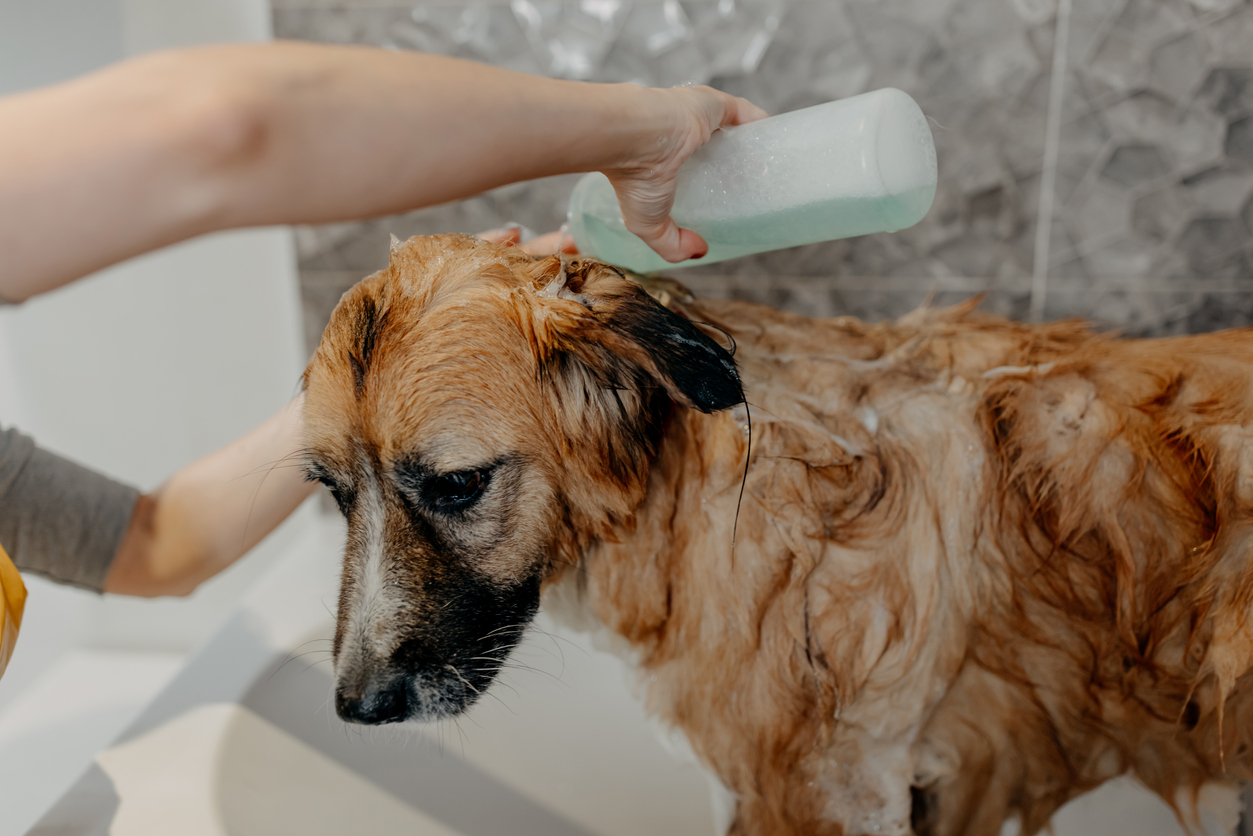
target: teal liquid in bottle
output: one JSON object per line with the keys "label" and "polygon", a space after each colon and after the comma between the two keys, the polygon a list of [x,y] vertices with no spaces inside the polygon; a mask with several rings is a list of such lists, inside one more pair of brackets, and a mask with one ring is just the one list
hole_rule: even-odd
{"label": "teal liquid in bottle", "polygon": [[678,224],[702,234],[710,248],[704,259],[668,263],[625,227],[615,193],[604,174],[591,173],[580,180],[571,197],[568,216],[569,229],[580,251],[636,272],[645,273],[709,263],[770,250],[885,231],[893,232],[914,225],[926,214],[934,198],[937,172],[934,145],[927,121],[918,105],[902,91],[889,88],[721,130],[680,168],[672,216]]}

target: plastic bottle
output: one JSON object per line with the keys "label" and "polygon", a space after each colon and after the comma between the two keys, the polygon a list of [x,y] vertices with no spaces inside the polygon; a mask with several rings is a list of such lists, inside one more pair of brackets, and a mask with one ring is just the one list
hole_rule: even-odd
{"label": "plastic bottle", "polygon": [[680,168],[672,216],[678,224],[702,234],[710,248],[704,259],[668,263],[625,227],[615,193],[603,173],[588,174],[578,182],[569,202],[569,229],[580,251],[636,272],[645,273],[719,261],[763,251],[884,231],[896,231],[914,225],[926,214],[934,198],[937,176],[935,149],[926,117],[911,97],[897,89],[887,88],[721,130]]}

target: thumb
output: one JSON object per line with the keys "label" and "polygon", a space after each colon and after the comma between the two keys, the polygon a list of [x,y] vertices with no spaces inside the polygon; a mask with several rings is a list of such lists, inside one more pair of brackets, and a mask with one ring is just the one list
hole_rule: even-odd
{"label": "thumb", "polygon": [[708,245],[700,235],[692,230],[679,227],[671,218],[666,217],[656,237],[649,239],[640,237],[666,260],[672,262],[679,262],[690,259],[702,258],[708,252]]}
{"label": "thumb", "polygon": [[669,215],[674,197],[674,182],[642,184],[633,180],[620,180],[613,183],[622,211],[626,228],[646,243],[667,261],[676,262],[702,257],[708,251],[708,245],[700,235],[691,230],[680,228]]}

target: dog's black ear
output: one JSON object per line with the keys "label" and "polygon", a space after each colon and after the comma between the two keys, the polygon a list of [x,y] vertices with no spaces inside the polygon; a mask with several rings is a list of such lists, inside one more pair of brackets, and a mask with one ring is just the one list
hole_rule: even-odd
{"label": "dog's black ear", "polygon": [[606,327],[646,353],[654,368],[650,369],[675,400],[707,413],[726,409],[742,402],[744,395],[736,364],[730,353],[686,319],[663,306],[637,284],[624,279],[624,292],[593,296],[586,293],[590,308]]}
{"label": "dog's black ear", "polygon": [[744,401],[742,385],[732,355],[692,323],[654,300],[640,285],[625,278],[620,271],[593,259],[570,259],[555,256],[538,263],[536,282],[540,296],[577,302],[589,315],[566,318],[562,349],[574,352],[592,367],[606,365],[601,349],[640,368],[668,391],[673,400],[707,413],[725,409]]}

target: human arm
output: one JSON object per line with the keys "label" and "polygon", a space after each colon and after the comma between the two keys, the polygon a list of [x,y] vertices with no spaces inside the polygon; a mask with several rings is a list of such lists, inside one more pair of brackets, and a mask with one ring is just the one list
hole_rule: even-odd
{"label": "human arm", "polygon": [[570,172],[604,170],[619,191],[628,225],[667,257],[677,261],[705,252],[705,244],[695,233],[679,230],[668,217],[678,165],[716,129],[765,115],[743,100],[705,88],[648,89],[632,85],[589,84],[536,77],[441,56],[295,43],[207,47],[140,57],[55,87],[0,99],[0,297],[17,302],[128,257],[205,232],[242,226],[325,222],[382,215],[461,198],[508,182]]}
{"label": "human arm", "polygon": [[202,582],[231,565],[275,528],[316,489],[316,484],[306,481],[300,457],[303,394],[284,409],[236,441],[178,471],[156,491],[140,496],[103,585],[105,592],[151,597],[188,594]]}

